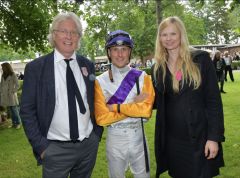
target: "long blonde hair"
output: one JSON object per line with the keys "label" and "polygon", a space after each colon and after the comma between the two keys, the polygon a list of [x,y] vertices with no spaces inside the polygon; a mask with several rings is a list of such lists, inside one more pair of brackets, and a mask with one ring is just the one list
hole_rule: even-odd
{"label": "long blonde hair", "polygon": [[[182,21],[178,17],[174,16],[173,17],[169,17],[163,20],[160,24],[158,28],[158,30],[155,48],[155,56],[154,56],[156,63],[154,69],[154,75],[157,80],[157,72],[159,68],[162,70],[162,75],[163,83],[164,83],[166,75],[166,66],[168,59],[168,53],[167,49],[165,49],[160,40],[160,37],[163,30],[170,24],[174,24],[180,33],[181,39],[179,53],[179,57],[177,61],[177,66],[176,71],[181,71],[182,75],[182,84],[186,82],[190,85],[189,86],[193,84],[194,89],[196,89],[200,86],[201,82],[201,78],[200,71],[198,67],[192,60],[190,52],[188,39],[185,27]],[[174,92],[179,92],[180,88],[179,87],[179,82],[174,75],[173,77],[172,75],[172,85]]]}

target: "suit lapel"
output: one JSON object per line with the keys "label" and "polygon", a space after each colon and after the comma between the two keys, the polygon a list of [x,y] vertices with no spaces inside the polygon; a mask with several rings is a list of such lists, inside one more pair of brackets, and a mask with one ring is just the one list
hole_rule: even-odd
{"label": "suit lapel", "polygon": [[82,57],[77,56],[77,61],[82,75],[86,86],[87,98],[89,106],[91,104],[90,99],[90,95],[92,88],[90,87],[90,83],[89,76],[91,71],[89,70],[89,66],[85,63],[84,59],[80,58]]}
{"label": "suit lapel", "polygon": [[77,56],[77,60],[81,73],[83,77],[84,81],[85,82],[87,91],[88,91],[89,87],[89,75],[90,71],[88,70],[88,66],[86,64],[81,58]]}
{"label": "suit lapel", "polygon": [[50,108],[49,109],[51,117],[52,117],[53,113],[54,113],[56,93],[55,95],[55,81],[54,64],[54,52],[51,53],[51,54],[46,57],[44,66],[43,71],[44,69],[43,74],[45,76],[41,76],[44,78],[42,80],[46,82],[43,82],[47,84],[47,90],[49,98],[48,97],[49,102],[49,104],[48,102]]}

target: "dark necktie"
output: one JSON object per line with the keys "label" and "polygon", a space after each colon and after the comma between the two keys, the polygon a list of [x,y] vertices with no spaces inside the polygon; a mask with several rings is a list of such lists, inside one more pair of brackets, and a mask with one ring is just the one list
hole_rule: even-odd
{"label": "dark necktie", "polygon": [[66,74],[67,89],[68,99],[69,118],[70,134],[70,138],[74,141],[75,141],[79,138],[78,127],[77,111],[76,102],[76,97],[79,105],[80,111],[83,115],[86,111],[86,109],[85,107],[82,99],[81,94],[78,87],[69,63],[72,59],[64,59],[67,65]]}

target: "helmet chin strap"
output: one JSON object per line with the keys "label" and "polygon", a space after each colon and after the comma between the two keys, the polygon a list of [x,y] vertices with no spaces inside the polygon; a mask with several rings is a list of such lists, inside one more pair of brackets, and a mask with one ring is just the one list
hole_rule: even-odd
{"label": "helmet chin strap", "polygon": [[110,63],[108,71],[110,81],[113,82],[114,82],[112,73],[111,64],[112,63]]}

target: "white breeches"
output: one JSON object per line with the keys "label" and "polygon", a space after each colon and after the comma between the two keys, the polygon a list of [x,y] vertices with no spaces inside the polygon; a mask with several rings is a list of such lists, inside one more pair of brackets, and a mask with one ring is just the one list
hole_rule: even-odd
{"label": "white breeches", "polygon": [[108,130],[106,144],[106,150],[108,162],[109,176],[111,178],[125,178],[125,172],[128,168],[129,165],[130,169],[134,176],[134,178],[149,178],[150,176],[150,172],[146,173],[145,160],[144,154],[143,139],[141,127],[133,128],[118,128],[108,127]]}

